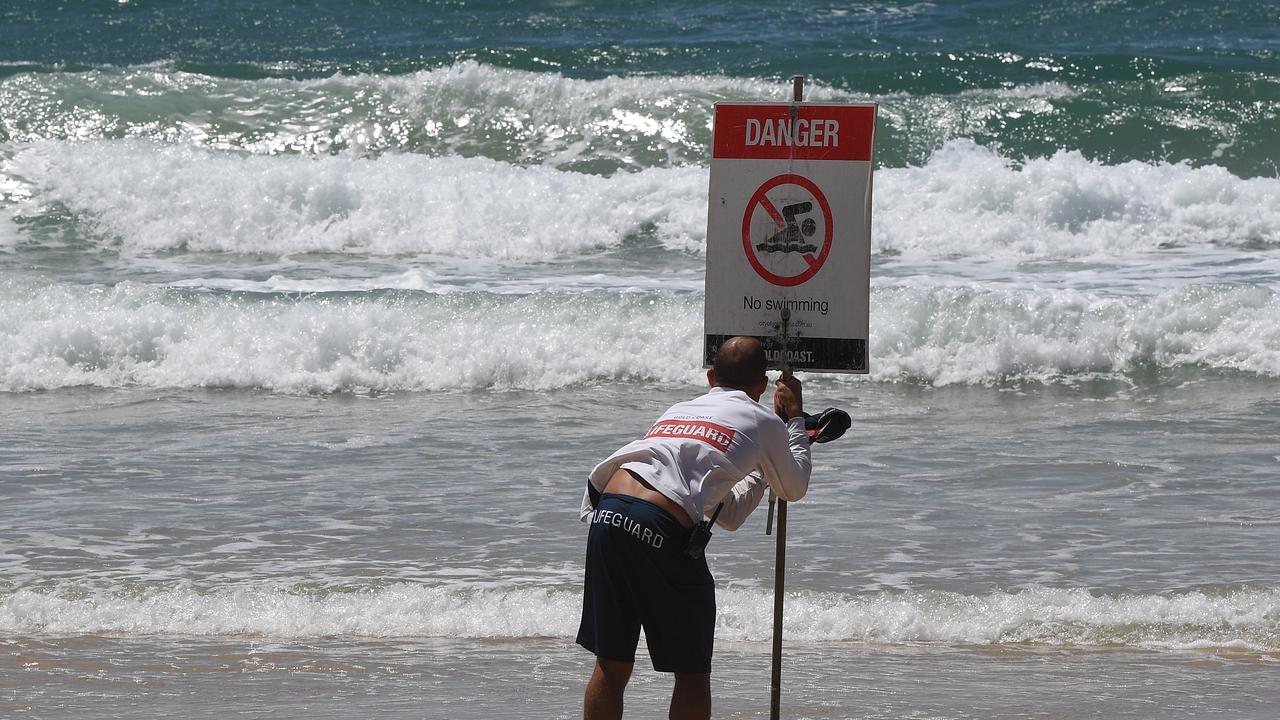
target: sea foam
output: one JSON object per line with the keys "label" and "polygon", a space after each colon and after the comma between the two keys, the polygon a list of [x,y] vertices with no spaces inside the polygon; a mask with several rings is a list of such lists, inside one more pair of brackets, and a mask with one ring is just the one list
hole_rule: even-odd
{"label": "sea foam", "polygon": [[1110,166],[1065,149],[1049,157],[1014,162],[991,149],[960,139],[935,152],[926,166],[881,171],[877,176],[875,214],[877,250],[933,258],[1054,260],[1146,254],[1155,259],[1160,252],[1178,248],[1243,248],[1259,250],[1280,250],[1280,178],[1241,179],[1219,167],[1132,161]]}
{"label": "sea foam", "polygon": [[[284,392],[498,388],[546,389],[587,383],[650,382],[697,385],[701,382],[702,297],[692,292],[543,291],[525,294],[394,291],[367,293],[227,293],[126,283],[112,287],[64,285],[41,286],[0,280],[0,389],[21,391],[74,386],[216,387],[261,388]],[[885,382],[910,381],[934,384],[986,384],[1010,381],[1069,382],[1080,376],[1119,375],[1150,367],[1236,371],[1268,377],[1280,377],[1280,294],[1266,287],[1194,286],[1142,296],[1109,296],[1077,291],[1009,288],[893,286],[872,292],[871,380]]]}
{"label": "sea foam", "polygon": [[[1,168],[17,215],[29,220],[66,208],[93,242],[131,254],[175,251],[285,255],[322,252],[383,256],[429,253],[484,261],[565,259],[621,245],[642,236],[673,252],[702,254],[706,244],[707,170],[696,167],[658,168],[602,175],[512,164],[488,159],[392,153],[380,156],[270,157],[137,140],[39,143],[17,151]],[[1134,162],[1111,166],[1066,150],[1046,158],[1016,162],[969,141],[953,141],[921,167],[879,169],[873,208],[873,251],[913,262],[947,260],[1007,263],[1073,261],[1134,257],[1165,260],[1176,251],[1272,253],[1280,249],[1280,178],[1238,178],[1220,167]]]}
{"label": "sea foam", "polygon": [[[483,638],[574,637],[582,600],[578,589],[539,587],[493,588],[404,583],[360,589],[324,590],[262,583],[210,588],[181,584],[169,586],[19,588],[0,592],[0,631],[8,635],[87,634],[218,636],[261,636],[290,639],[333,636],[371,638],[440,637]],[[1151,648],[1229,648],[1271,652],[1280,650],[1280,593],[1273,589],[1193,590],[1161,594],[1095,594],[1082,589],[1033,588],[976,595],[942,591],[857,595],[801,591],[787,594],[785,632],[789,642],[941,643],[991,645],[1052,645]],[[722,640],[760,642],[770,638],[771,592],[763,590],[729,588],[718,591],[717,637]]]}
{"label": "sea foam", "polygon": [[329,392],[343,390],[419,390],[453,388],[553,388],[585,382],[636,379],[682,382],[698,364],[694,347],[687,339],[696,308],[688,295],[595,292],[497,296],[489,293],[268,295],[208,293],[125,283],[111,288],[66,286],[0,292],[0,390],[30,390],[83,385],[113,387],[119,386],[264,388],[288,392]]}
{"label": "sea foam", "polygon": [[34,187],[26,212],[35,215],[55,203],[75,213],[97,242],[131,253],[177,250],[280,255],[323,252],[371,255],[432,254],[480,259],[547,259],[615,247],[628,237],[648,232],[672,249],[700,248],[705,231],[705,207],[693,197],[705,197],[706,172],[695,168],[649,170],[607,178],[540,167],[522,167],[485,159],[394,154],[370,160],[352,157],[266,157],[128,140],[40,144],[18,154],[4,169]]}

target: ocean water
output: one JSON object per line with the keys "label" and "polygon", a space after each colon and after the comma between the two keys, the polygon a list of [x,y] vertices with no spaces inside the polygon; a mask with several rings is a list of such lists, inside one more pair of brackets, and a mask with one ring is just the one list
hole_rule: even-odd
{"label": "ocean water", "polygon": [[[812,491],[790,509],[782,707],[789,718],[1274,718],[1280,705],[1280,17],[1269,3],[1238,2],[520,3],[188,3],[126,0],[81,3],[17,2],[0,9],[0,717],[576,718],[592,658],[575,645],[585,533],[575,514],[586,471],[669,405],[699,392],[708,169],[713,103],[785,100],[798,73],[811,100],[879,103],[873,212],[870,374],[804,376],[807,406],[848,408],[855,425],[840,442],[816,447]],[[736,533],[717,532],[708,551],[718,587],[715,717],[767,717],[774,547],[761,511]],[[640,655],[627,717],[664,717],[670,686]]]}

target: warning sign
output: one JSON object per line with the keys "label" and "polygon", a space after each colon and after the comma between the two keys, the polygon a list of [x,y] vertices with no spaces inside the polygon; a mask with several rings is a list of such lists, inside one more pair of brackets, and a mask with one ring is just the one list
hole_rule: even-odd
{"label": "warning sign", "polygon": [[[871,105],[769,103],[716,105],[708,223],[705,334],[705,360],[709,364],[720,343],[734,335],[759,336],[775,361],[783,351],[795,370],[867,373],[867,352],[870,243],[871,167],[876,107]],[[788,341],[784,350],[778,341],[784,310],[788,315]]]}

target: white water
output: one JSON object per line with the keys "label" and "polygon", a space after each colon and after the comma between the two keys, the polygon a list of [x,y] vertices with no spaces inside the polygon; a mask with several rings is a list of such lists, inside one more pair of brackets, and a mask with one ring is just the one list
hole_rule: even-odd
{"label": "white water", "polygon": [[[393,154],[377,156],[269,157],[136,140],[39,143],[14,150],[4,167],[6,206],[0,237],[15,263],[90,242],[102,267],[72,284],[12,280],[0,291],[0,388],[26,390],[69,386],[258,387],[286,391],[508,387],[538,389],[621,378],[697,383],[701,253],[705,246],[705,170],[662,167],[604,176],[470,158]],[[1068,152],[1019,164],[969,142],[954,142],[923,167],[879,170],[873,230],[872,379],[952,384],[1028,379],[1052,382],[1082,374],[1123,374],[1136,368],[1197,366],[1273,377],[1280,373],[1280,332],[1274,288],[1280,287],[1280,179],[1239,179],[1218,168],[1136,163],[1108,167]],[[30,229],[68,214],[75,240]],[[418,290],[382,301],[381,289]],[[618,348],[646,348],[639,355],[611,352]]]}
{"label": "white water", "polygon": [[394,154],[372,159],[349,157],[263,157],[138,141],[103,141],[81,144],[45,143],[19,153],[5,171],[32,184],[32,203],[59,203],[83,220],[95,242],[129,253],[175,250],[283,255],[324,251],[368,255],[434,254],[481,259],[548,259],[616,246],[625,238],[651,225],[668,248],[690,247],[705,234],[705,209],[692,198],[705,192],[706,174],[696,169],[654,169],[606,178],[539,167],[522,167],[485,159]]}
{"label": "white water", "polygon": [[[42,142],[17,150],[2,169],[16,216],[37,218],[57,205],[72,213],[93,243],[133,255],[176,250],[280,256],[321,252],[361,255],[441,255],[477,261],[552,261],[617,247],[639,234],[649,234],[668,251],[702,253],[705,247],[706,170],[692,167],[649,169],[603,176],[539,167],[525,167],[487,159],[393,154],[378,156],[267,157],[145,141]],[[1280,179],[1240,179],[1219,168],[1132,162],[1117,166],[1102,165],[1071,151],[1017,164],[969,141],[953,141],[921,168],[884,168],[876,174],[873,251],[927,272],[929,262],[999,263],[1006,276],[1017,270],[1017,263],[1126,260],[1160,264],[1147,271],[1165,277],[1186,271],[1187,262],[1240,263],[1275,280],[1280,243]]]}
{"label": "white water", "polygon": [[[11,634],[89,634],[211,636],[262,636],[279,639],[326,637],[389,638],[573,638],[581,602],[580,591],[548,588],[488,589],[462,586],[395,583],[381,587],[336,592],[258,584],[207,589],[189,586],[86,589],[69,586],[39,590],[24,589],[0,594],[0,631]],[[950,592],[882,593],[858,596],[833,593],[789,592],[785,630],[791,642],[941,643],[1112,646],[1147,648],[1233,648],[1266,651],[1280,650],[1280,592],[1273,590],[1190,591],[1157,595],[1095,595],[1082,589],[1036,588],[974,596]],[[770,639],[771,592],[729,588],[718,592],[717,639],[760,642]]]}
{"label": "white water", "polygon": [[[124,283],[113,287],[47,286],[0,282],[0,389],[24,391],[72,386],[221,387],[262,388],[290,392],[467,388],[550,388],[623,380],[697,385],[700,381],[701,297],[696,293],[580,291],[543,291],[530,294],[446,293],[231,294]],[[1068,381],[1083,374],[1122,374],[1144,367],[1195,367],[1280,377],[1280,295],[1260,287],[1196,286],[1144,296],[1111,297],[1076,291],[958,287],[924,288],[904,286],[876,288],[872,304],[872,381],[921,380],[935,385],[989,383],[1011,380]]]}

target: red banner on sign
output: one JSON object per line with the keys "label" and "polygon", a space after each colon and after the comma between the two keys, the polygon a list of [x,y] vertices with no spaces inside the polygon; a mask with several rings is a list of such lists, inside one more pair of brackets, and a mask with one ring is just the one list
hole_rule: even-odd
{"label": "red banner on sign", "polygon": [[713,145],[713,158],[734,159],[788,159],[862,161],[871,161],[875,126],[875,107],[871,105],[771,104],[717,104],[715,110],[715,125]]}

